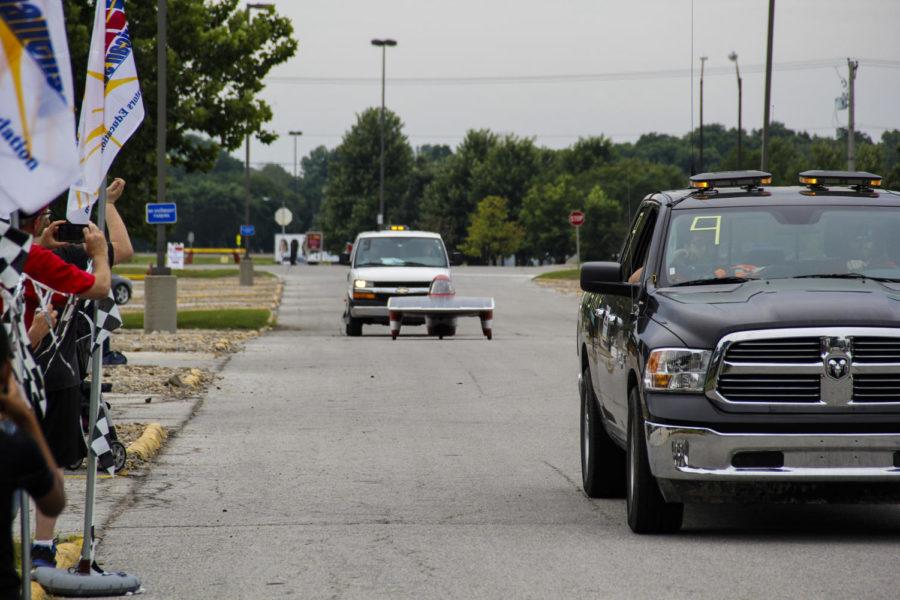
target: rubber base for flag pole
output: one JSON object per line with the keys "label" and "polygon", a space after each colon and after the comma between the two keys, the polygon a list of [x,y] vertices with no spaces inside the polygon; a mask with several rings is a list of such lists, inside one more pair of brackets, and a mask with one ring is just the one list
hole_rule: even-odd
{"label": "rubber base for flag pole", "polygon": [[68,597],[100,597],[134,595],[143,591],[140,580],[135,576],[120,572],[108,572],[83,574],[73,570],[66,570],[47,567],[37,567],[32,572],[32,579],[40,584],[46,591],[55,596]]}

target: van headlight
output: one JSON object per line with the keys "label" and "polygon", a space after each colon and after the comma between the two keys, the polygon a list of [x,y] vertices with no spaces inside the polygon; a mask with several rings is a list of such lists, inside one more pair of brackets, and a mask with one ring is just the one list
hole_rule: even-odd
{"label": "van headlight", "polygon": [[644,377],[645,389],[651,391],[665,391],[699,393],[703,391],[711,354],[710,350],[703,350],[676,348],[665,348],[652,351],[646,365]]}
{"label": "van headlight", "polygon": [[354,288],[359,289],[368,287],[368,282],[365,280],[360,279],[356,279],[355,281],[354,279]]}

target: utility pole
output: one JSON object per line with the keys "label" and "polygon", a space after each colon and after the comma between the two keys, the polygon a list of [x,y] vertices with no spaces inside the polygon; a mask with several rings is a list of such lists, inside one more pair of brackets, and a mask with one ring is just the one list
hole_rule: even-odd
{"label": "utility pole", "polygon": [[386,48],[396,46],[397,42],[392,39],[372,39],[371,44],[382,49],[381,103],[380,124],[380,165],[379,188],[379,210],[377,218],[378,229],[383,229],[384,225],[384,199],[385,151],[385,82],[386,60]]}
{"label": "utility pole", "polygon": [[764,119],[762,137],[761,160],[761,171],[768,171],[768,152],[771,94],[771,84],[773,41],[774,16],[775,0],[769,0],[767,47],[764,104]]}
{"label": "utility pole", "polygon": [[[254,277],[253,266],[250,250],[250,235],[241,235],[245,251],[240,263],[240,286],[252,286]],[[248,132],[245,137],[245,206],[243,224],[250,225],[250,204],[251,200],[250,177],[250,133]],[[246,9],[246,22],[249,28],[251,21],[251,11],[255,9],[258,10],[270,10],[274,8],[274,4],[268,3],[248,3]]]}
{"label": "utility pole", "polygon": [[[177,280],[166,266],[166,225],[156,224],[156,265],[145,279],[144,332],[163,331],[175,332],[177,327]],[[156,163],[157,203],[166,203],[167,154],[167,0],[157,0],[157,74]],[[100,191],[105,194],[105,185]]]}
{"label": "utility pole", "polygon": [[736,74],[737,78],[738,100],[737,138],[737,167],[739,171],[743,166],[742,159],[742,79],[740,73],[738,62],[738,56],[736,52],[732,51],[729,55],[729,60],[735,63]]}
{"label": "utility pole", "polygon": [[703,101],[704,71],[705,63],[708,57],[702,55],[700,58],[701,63],[700,86],[700,99],[699,116],[700,120],[699,141],[700,145],[699,150],[699,172],[704,172],[704,138],[703,134],[704,130],[703,109]]}
{"label": "utility pole", "polygon": [[856,171],[855,143],[855,84],[856,74],[858,67],[858,61],[854,61],[848,58],[849,80],[848,134],[848,157],[847,162],[849,171]]}

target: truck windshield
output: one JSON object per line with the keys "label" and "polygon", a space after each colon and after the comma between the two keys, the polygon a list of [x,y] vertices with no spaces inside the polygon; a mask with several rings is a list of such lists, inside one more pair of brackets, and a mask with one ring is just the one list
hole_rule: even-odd
{"label": "truck windshield", "polygon": [[359,240],[355,258],[355,267],[392,266],[409,266],[447,268],[447,258],[442,240],[435,238],[403,237],[397,237],[367,237]]}
{"label": "truck windshield", "polygon": [[674,210],[669,228],[662,265],[659,271],[660,285],[692,285],[726,280],[798,278],[867,278],[900,281],[900,208],[857,206],[767,206],[685,210]]}

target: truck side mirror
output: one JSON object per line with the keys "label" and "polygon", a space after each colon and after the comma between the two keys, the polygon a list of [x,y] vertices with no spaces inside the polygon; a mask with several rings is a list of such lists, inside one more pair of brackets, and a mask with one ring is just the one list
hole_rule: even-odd
{"label": "truck side mirror", "polygon": [[463,264],[464,258],[462,253],[458,251],[454,251],[450,253],[450,262],[451,266],[458,266]]}
{"label": "truck side mirror", "polygon": [[350,254],[345,252],[346,253],[341,253],[339,256],[339,264],[349,266],[350,264]]}
{"label": "truck side mirror", "polygon": [[587,292],[602,293],[614,295],[629,295],[635,286],[624,281],[621,264],[617,262],[588,262],[581,266],[580,281],[581,289]]}

